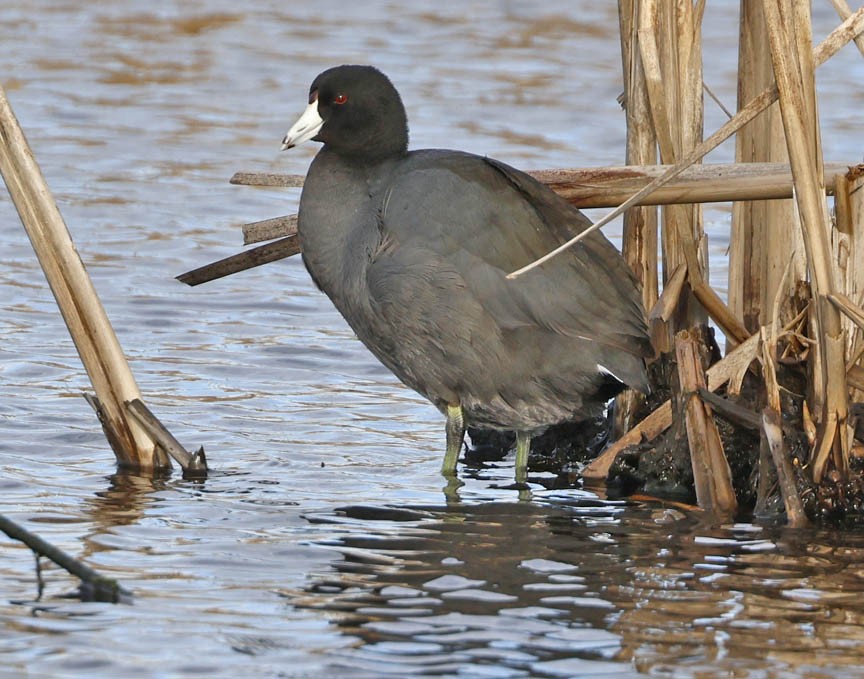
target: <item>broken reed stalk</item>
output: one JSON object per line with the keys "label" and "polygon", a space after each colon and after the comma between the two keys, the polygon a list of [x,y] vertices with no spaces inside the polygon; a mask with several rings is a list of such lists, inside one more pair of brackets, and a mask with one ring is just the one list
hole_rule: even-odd
{"label": "broken reed stalk", "polygon": [[648,312],[647,317],[652,346],[657,347],[668,334],[668,330],[682,294],[687,277],[687,268],[686,263],[682,263],[674,271],[665,285],[659,299],[653,308]]}
{"label": "broken reed stalk", "polygon": [[786,453],[781,425],[782,421],[779,413],[772,408],[766,406],[762,412],[762,424],[761,437],[767,447],[777,472],[778,483],[786,512],[786,516],[788,525],[795,528],[806,527],[809,523],[798,493],[789,459]]}
{"label": "broken reed stalk", "polygon": [[177,280],[190,286],[195,286],[251,268],[292,256],[300,252],[299,240],[295,228],[294,233],[285,237],[230,256],[176,276]]}
{"label": "broken reed stalk", "polygon": [[170,456],[176,460],[183,470],[185,478],[206,478],[208,472],[205,453],[203,447],[199,448],[194,454],[190,454],[168,430],[146,405],[142,400],[136,399],[125,404],[128,412],[143,426],[148,433]]}
{"label": "broken reed stalk", "polygon": [[809,267],[815,312],[812,316],[813,335],[815,339],[810,401],[819,423],[816,457],[812,461],[813,481],[820,482],[831,458],[840,473],[846,473],[848,462],[848,439],[845,433],[848,406],[843,334],[839,311],[828,302],[828,296],[835,291],[836,285],[830,239],[830,223],[822,178],[821,145],[816,111],[814,63],[811,45],[809,0],[764,0],[763,4],[787,145],[796,186],[796,199]]}
{"label": "broken reed stalk", "polygon": [[[508,278],[513,279],[542,264],[575,244],[592,232],[601,228],[633,206],[638,204],[658,188],[668,183],[748,123],[777,99],[777,87],[765,90],[752,100],[733,117],[710,136],[694,148],[682,161],[670,168],[662,175],[651,182],[620,205],[577,236],[533,262],[509,274]],[[820,65],[835,54],[844,45],[864,30],[864,6],[851,15],[816,47],[813,55],[816,66]]]}
{"label": "broken reed stalk", "polygon": [[698,505],[707,511],[731,517],[737,506],[737,502],[731,479],[731,472],[723,450],[722,443],[710,407],[700,398],[698,391],[706,387],[701,355],[702,341],[700,333],[688,330],[677,333],[675,340],[676,360],[687,435]]}
{"label": "broken reed stalk", "polygon": [[689,275],[690,261],[695,261],[695,254],[692,248],[685,245],[685,254],[688,260],[678,266],[665,286],[662,294],[655,307],[648,314],[649,328],[653,347],[662,346],[665,338],[673,324],[672,320],[679,305],[684,291],[684,282],[689,283],[689,289],[699,301],[712,320],[714,320],[727,337],[735,344],[745,341],[749,336],[745,328],[708,283],[698,273],[695,277]]}
{"label": "broken reed stalk", "polygon": [[31,242],[101,405],[100,419],[119,463],[124,466],[148,469],[170,466],[168,459],[138,424],[126,414],[124,401],[140,398],[140,392],[116,336],[31,150],[3,90],[0,86],[0,171]]}
{"label": "broken reed stalk", "polygon": [[248,245],[264,241],[272,240],[283,236],[296,235],[297,231],[297,215],[272,218],[243,225],[243,244]]}
{"label": "broken reed stalk", "polygon": [[[767,405],[762,410],[760,434],[760,464],[767,456],[772,461],[781,495],[786,512],[788,524],[793,527],[803,527],[808,523],[798,491],[793,470],[786,451],[782,428],[780,388],[776,377],[777,349],[783,293],[787,281],[791,276],[792,263],[791,260],[784,271],[773,302],[767,311],[771,314],[771,324],[760,327],[763,372]],[[760,470],[760,496],[768,497],[768,490],[761,487],[761,483],[767,483],[772,475],[766,470]],[[767,450],[768,455],[761,454]]]}

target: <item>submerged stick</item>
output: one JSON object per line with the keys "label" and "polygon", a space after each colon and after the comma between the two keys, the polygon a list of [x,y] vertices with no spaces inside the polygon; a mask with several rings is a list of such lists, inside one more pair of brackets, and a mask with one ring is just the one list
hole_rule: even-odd
{"label": "submerged stick", "polygon": [[164,454],[160,455],[156,445],[136,422],[127,417],[123,405],[124,401],[140,398],[139,390],[118,340],[38,165],[3,90],[0,86],[0,171],[29,238],[103,410],[100,419],[119,463],[126,466],[149,469],[171,465]]}
{"label": "submerged stick", "polygon": [[48,543],[40,537],[25,529],[0,513],[0,529],[11,538],[22,542],[35,553],[39,556],[45,556],[59,566],[82,581],[81,591],[82,599],[114,603],[131,601],[131,593],[123,589],[115,580],[105,577],[60,549]]}

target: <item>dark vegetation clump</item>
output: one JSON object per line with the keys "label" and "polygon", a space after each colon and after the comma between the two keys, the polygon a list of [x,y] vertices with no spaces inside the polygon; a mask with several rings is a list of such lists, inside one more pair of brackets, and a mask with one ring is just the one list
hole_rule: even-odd
{"label": "dark vegetation clump", "polygon": [[[680,393],[674,352],[662,355],[648,367],[652,390],[633,418],[637,422],[671,398],[673,403],[673,425],[657,438],[625,449],[612,465],[607,480],[607,493],[614,498],[637,495],[697,505],[692,465],[683,409],[686,395]],[[782,522],[786,512],[772,458],[760,432],[759,415],[765,405],[764,382],[758,364],[754,363],[742,384],[740,394],[733,395],[719,389],[713,414],[730,470],[740,518]],[[799,496],[808,519],[814,523],[843,526],[864,524],[864,457],[852,456],[847,478],[833,471],[819,484],[814,484],[808,469],[812,446],[804,427],[807,378],[803,364],[794,362],[778,365],[784,445]],[[611,407],[608,416],[550,427],[532,440],[530,471],[548,489],[580,486],[582,468],[598,455],[614,437]],[[514,434],[470,429],[471,443],[464,458],[470,466],[501,460],[516,446]],[[709,331],[704,332],[706,368],[721,355]],[[864,415],[864,408],[853,407],[852,419]],[[864,439],[864,416],[856,436]]]}

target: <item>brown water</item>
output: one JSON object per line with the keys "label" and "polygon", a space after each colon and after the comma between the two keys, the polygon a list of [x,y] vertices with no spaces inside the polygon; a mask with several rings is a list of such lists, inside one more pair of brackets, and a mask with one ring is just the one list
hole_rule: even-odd
{"label": "brown water", "polygon": [[[413,145],[461,148],[529,168],[620,164],[624,135],[614,2],[517,1],[452,3],[232,2],[225,0],[157,3],[7,0],[0,7],[0,76],[126,350],[147,402],[189,448],[205,445],[213,471],[205,483],[112,476],[113,457],[82,394],[88,383],[6,192],[0,194],[0,510],[135,592],[134,606],[83,603],[61,597],[77,584],[61,570],[46,567],[41,602],[30,550],[0,537],[0,676],[238,677],[243,676],[364,677],[420,675],[476,677],[656,676],[850,676],[864,661],[864,535],[750,526],[712,526],[674,509],[607,501],[579,488],[548,490],[551,478],[532,476],[532,499],[521,502],[510,489],[512,459],[464,469],[460,500],[445,500],[439,471],[444,429],[437,411],[398,384],[361,346],[293,259],[190,290],[172,277],[240,249],[239,223],[295,212],[298,192],[232,187],[226,181],[237,169],[304,173],[315,148],[277,153],[283,132],[304,107],[308,83],[324,67],[345,62],[372,62],[391,74],[408,106]],[[861,161],[864,61],[848,47],[819,73],[826,157],[851,163]],[[735,2],[708,3],[706,80],[730,108],[734,105]],[[722,290],[729,210],[707,210],[714,280]],[[817,4],[816,31],[823,37],[836,21],[826,3]],[[724,115],[710,107],[707,128],[719,126]]]}

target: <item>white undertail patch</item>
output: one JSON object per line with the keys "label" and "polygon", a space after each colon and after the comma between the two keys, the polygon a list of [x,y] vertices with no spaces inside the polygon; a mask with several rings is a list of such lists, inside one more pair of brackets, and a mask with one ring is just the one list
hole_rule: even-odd
{"label": "white undertail patch", "polygon": [[596,367],[599,373],[608,375],[612,377],[620,383],[625,384],[624,380],[623,380],[610,370],[604,366],[598,363]]}

